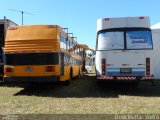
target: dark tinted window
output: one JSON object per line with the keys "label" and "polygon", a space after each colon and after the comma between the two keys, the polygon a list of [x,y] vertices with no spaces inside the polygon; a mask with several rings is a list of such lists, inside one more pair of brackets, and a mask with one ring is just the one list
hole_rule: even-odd
{"label": "dark tinted window", "polygon": [[59,54],[57,53],[21,53],[17,54],[5,54],[5,64],[8,65],[39,65],[54,64],[58,64],[59,62]]}

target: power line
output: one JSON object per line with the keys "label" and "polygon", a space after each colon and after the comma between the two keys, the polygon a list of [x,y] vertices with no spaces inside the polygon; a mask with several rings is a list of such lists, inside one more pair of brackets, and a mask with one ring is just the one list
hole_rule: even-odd
{"label": "power line", "polygon": [[17,12],[20,12],[22,16],[22,27],[23,25],[23,20],[24,22],[23,18],[24,12],[25,14],[36,15],[32,13],[30,13],[23,11],[12,9],[7,9],[9,10]]}

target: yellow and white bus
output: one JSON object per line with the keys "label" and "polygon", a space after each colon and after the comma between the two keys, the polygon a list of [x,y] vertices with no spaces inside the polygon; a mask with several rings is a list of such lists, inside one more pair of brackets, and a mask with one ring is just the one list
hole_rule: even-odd
{"label": "yellow and white bus", "polygon": [[56,25],[31,25],[29,26],[25,26],[11,27],[8,29],[5,41],[4,53],[5,55],[4,77],[4,81],[8,81],[37,82],[62,81],[66,81],[66,83],[70,83],[71,79],[76,76],[81,75],[82,60],[82,56],[78,54],[79,50],[76,49],[77,43],[73,38],[73,37],[68,36],[68,32],[67,34],[60,26]]}

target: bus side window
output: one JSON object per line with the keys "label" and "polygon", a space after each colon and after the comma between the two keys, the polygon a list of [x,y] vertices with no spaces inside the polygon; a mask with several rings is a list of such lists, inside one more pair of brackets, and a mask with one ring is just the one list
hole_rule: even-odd
{"label": "bus side window", "polygon": [[68,50],[67,45],[67,38],[65,38],[65,50]]}
{"label": "bus side window", "polygon": [[65,50],[66,49],[65,45],[66,47],[65,43],[66,45],[65,40],[65,38],[61,33],[60,38],[60,48]]}

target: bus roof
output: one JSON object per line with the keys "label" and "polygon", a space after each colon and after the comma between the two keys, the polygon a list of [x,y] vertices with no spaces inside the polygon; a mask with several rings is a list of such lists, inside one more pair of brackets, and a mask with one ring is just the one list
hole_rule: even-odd
{"label": "bus roof", "polygon": [[151,26],[151,29],[160,29],[160,22]]}
{"label": "bus roof", "polygon": [[[21,51],[25,52],[42,51],[40,52],[53,51],[59,51],[60,46],[59,48],[60,42],[56,39],[60,38],[57,35],[57,33],[63,34],[70,41],[75,44],[77,44],[77,41],[76,41],[65,32],[63,28],[57,25],[27,25],[23,26],[9,27],[8,31],[7,29],[7,34],[5,42],[5,47],[4,51],[7,52],[17,52]],[[60,32],[57,32],[58,31]]]}
{"label": "bus roof", "polygon": [[78,44],[78,47],[81,48],[86,49],[84,50],[89,50],[94,51],[94,50],[90,48],[85,44]]}
{"label": "bus roof", "polygon": [[[13,24],[13,27],[14,26],[18,26],[16,23],[8,19],[6,19],[6,21],[8,24]],[[0,19],[0,24],[5,24],[5,19]],[[12,26],[12,25],[11,25],[11,26]]]}
{"label": "bus roof", "polygon": [[150,21],[149,17],[145,16],[141,17],[127,17],[111,18],[106,18],[98,19],[97,22],[97,31],[104,30],[104,29],[119,28],[134,27],[150,28]]}
{"label": "bus roof", "polygon": [[[5,41],[5,46],[4,51],[7,52],[30,52],[37,51],[41,52],[52,51],[59,51],[60,47],[60,43],[58,39],[59,38],[57,34],[59,33],[56,31],[62,32],[60,33],[66,34],[62,29],[60,26],[56,25],[26,25],[28,26],[23,26],[9,27],[9,30],[8,28],[7,33]],[[69,40],[72,38],[68,37]]]}
{"label": "bus roof", "polygon": [[158,29],[159,28],[155,29],[152,29],[152,32],[156,33],[160,33],[160,28]]}

